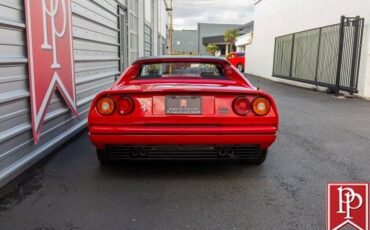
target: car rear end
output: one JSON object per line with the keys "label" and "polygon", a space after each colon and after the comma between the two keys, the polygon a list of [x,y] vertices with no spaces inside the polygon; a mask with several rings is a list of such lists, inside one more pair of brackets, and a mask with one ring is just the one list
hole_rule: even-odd
{"label": "car rear end", "polygon": [[260,159],[276,138],[276,134],[278,127],[278,116],[275,104],[271,96],[254,88],[241,85],[234,79],[196,79],[182,78],[158,79],[151,79],[131,80],[110,90],[100,93],[93,102],[89,115],[89,123],[90,139],[97,147],[101,160],[114,159],[243,159],[247,160]]}

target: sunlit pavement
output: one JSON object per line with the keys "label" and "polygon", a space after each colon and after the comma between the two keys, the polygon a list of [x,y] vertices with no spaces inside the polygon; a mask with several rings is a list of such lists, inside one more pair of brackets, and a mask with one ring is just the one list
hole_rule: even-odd
{"label": "sunlit pavement", "polygon": [[[370,102],[358,98],[348,99],[336,99],[325,93],[289,86],[261,79],[258,86],[273,94],[279,107],[281,124],[278,141],[271,147],[267,161],[260,167],[227,162],[140,162],[116,164],[111,166],[101,167],[96,159],[94,147],[90,144],[86,131],[78,136],[68,145],[26,173],[25,182],[0,201],[0,229],[173,229],[325,229],[325,218],[326,183],[332,181],[370,181]],[[256,85],[258,78],[249,77]]]}

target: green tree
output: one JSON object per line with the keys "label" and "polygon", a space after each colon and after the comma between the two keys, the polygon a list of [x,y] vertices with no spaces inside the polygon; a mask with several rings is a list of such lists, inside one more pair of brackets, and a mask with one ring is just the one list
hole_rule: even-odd
{"label": "green tree", "polygon": [[217,44],[211,43],[207,45],[206,48],[207,52],[211,54],[211,55],[215,55],[216,51],[220,50],[218,49],[220,48],[216,45]]}
{"label": "green tree", "polygon": [[233,52],[233,46],[235,43],[237,37],[240,36],[239,31],[236,29],[228,29],[230,30],[226,30],[224,34],[224,41],[227,42],[227,46],[231,47],[230,48],[229,51],[232,52]]}

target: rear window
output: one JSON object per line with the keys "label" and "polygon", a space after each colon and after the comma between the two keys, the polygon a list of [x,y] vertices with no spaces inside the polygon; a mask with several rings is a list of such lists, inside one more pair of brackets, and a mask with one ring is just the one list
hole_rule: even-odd
{"label": "rear window", "polygon": [[244,57],[245,55],[245,53],[237,53],[237,57]]}
{"label": "rear window", "polygon": [[214,79],[227,79],[224,73],[223,66],[212,63],[201,63],[179,62],[174,63],[164,63],[144,64],[141,66],[139,74],[137,79],[158,79],[163,78],[161,79],[168,78],[191,78]]}

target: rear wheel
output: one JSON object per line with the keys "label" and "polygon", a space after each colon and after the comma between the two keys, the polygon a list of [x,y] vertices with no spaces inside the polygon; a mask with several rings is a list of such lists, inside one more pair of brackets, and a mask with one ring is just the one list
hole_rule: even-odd
{"label": "rear wheel", "polygon": [[109,163],[110,161],[104,150],[98,149],[96,150],[97,154],[97,157],[101,165],[104,165]]}
{"label": "rear wheel", "polygon": [[262,152],[260,156],[256,159],[248,160],[241,160],[239,161],[243,164],[254,165],[260,165],[264,163],[266,159],[268,151],[267,148],[266,150],[262,150]]}
{"label": "rear wheel", "polygon": [[237,67],[237,69],[241,72],[243,72],[244,68],[242,64],[238,64]]}

